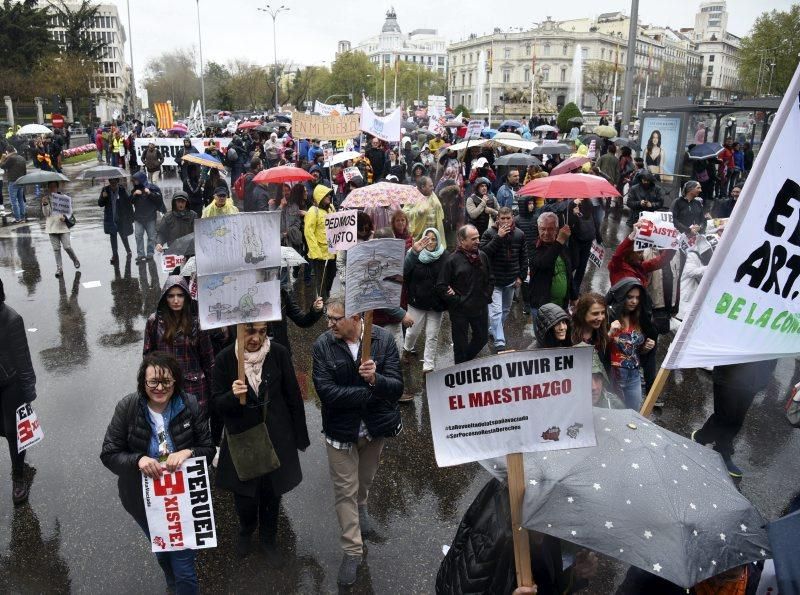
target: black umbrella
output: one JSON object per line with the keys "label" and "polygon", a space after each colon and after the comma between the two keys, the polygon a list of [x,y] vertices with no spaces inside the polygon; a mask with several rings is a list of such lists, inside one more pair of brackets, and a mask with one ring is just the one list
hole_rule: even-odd
{"label": "black umbrella", "polygon": [[593,139],[595,142],[597,147],[601,146],[604,139],[599,136],[595,134],[588,134],[580,137],[579,136],[579,140],[588,147]]}
{"label": "black umbrella", "polygon": [[291,123],[292,121],[291,117],[287,115],[281,114],[277,114],[279,115],[275,115],[273,119],[279,122],[287,123]]}
{"label": "black umbrella", "polygon": [[97,178],[107,179],[120,178],[127,178],[129,174],[124,170],[120,168],[106,165],[99,165],[87,169],[81,172],[76,178],[82,180],[93,180]]}
{"label": "black umbrella", "polygon": [[543,144],[532,149],[531,152],[534,155],[570,154],[574,151],[567,145],[559,143],[555,144]]}
{"label": "black umbrella", "polygon": [[639,150],[639,141],[626,138],[619,137],[615,137],[610,139],[614,144],[620,147],[624,147],[626,146],[632,149]]}
{"label": "black umbrella", "polygon": [[580,116],[576,116],[569,119],[568,118],[568,123],[582,124],[584,123],[584,119]]}
{"label": "black umbrella", "polygon": [[699,160],[709,159],[715,157],[725,149],[721,144],[713,142],[696,145],[689,152],[690,159]]}
{"label": "black umbrella", "polygon": [[189,233],[174,240],[168,245],[164,252],[165,254],[182,255],[187,257],[195,254],[194,233]]}
{"label": "black umbrella", "polygon": [[278,127],[273,124],[262,124],[254,128],[255,131],[266,133],[271,133],[276,131]]}
{"label": "black umbrella", "polygon": [[402,127],[406,129],[406,131],[411,131],[416,130],[420,127],[414,122],[410,122],[406,121],[401,124]]}
{"label": "black umbrella", "polygon": [[69,178],[66,176],[57,172],[38,170],[20,177],[15,182],[16,185],[35,185],[46,184],[50,182],[69,182]]}
{"label": "black umbrella", "polygon": [[541,166],[542,162],[536,157],[523,153],[515,153],[504,155],[495,159],[494,164],[496,166],[522,166],[527,167],[533,165]]}

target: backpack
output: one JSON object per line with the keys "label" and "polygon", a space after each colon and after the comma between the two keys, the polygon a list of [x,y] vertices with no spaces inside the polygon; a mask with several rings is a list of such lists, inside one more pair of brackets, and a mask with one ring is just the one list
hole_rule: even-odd
{"label": "backpack", "polygon": [[233,187],[234,192],[236,196],[239,200],[243,200],[245,196],[246,186],[250,179],[251,180],[253,176],[250,174],[243,174],[238,177]]}

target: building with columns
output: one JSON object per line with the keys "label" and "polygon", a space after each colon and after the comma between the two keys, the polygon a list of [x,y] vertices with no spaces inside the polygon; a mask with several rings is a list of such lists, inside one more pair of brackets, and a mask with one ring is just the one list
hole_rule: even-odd
{"label": "building with columns", "polygon": [[[85,33],[94,40],[104,41],[101,57],[96,60],[97,69],[93,87],[89,91],[95,99],[98,118],[104,121],[112,119],[115,113],[122,114],[132,106],[131,85],[131,70],[126,61],[124,48],[127,38],[125,29],[120,19],[117,6],[113,4],[99,4],[96,16]],[[65,42],[66,28],[59,15],[53,14],[50,19],[49,28],[52,38],[62,48]],[[73,0],[66,1],[67,7],[77,10],[81,4]]]}

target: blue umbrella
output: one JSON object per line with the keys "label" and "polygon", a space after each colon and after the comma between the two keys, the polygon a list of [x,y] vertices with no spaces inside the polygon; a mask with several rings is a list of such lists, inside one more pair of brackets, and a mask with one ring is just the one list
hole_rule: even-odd
{"label": "blue umbrella", "polygon": [[519,121],[513,120],[506,120],[501,123],[500,128],[510,128],[514,130],[518,128],[522,127],[522,125]]}
{"label": "blue umbrella", "polygon": [[219,159],[207,153],[190,153],[183,156],[181,160],[188,162],[198,164],[202,166],[223,170],[226,168]]}
{"label": "blue umbrella", "polygon": [[690,159],[701,160],[713,158],[723,151],[724,147],[720,144],[715,142],[705,143],[697,145],[689,151],[689,155]]}
{"label": "blue umbrella", "polygon": [[498,132],[498,130],[489,128],[484,128],[481,132],[481,137],[490,139],[494,137]]}

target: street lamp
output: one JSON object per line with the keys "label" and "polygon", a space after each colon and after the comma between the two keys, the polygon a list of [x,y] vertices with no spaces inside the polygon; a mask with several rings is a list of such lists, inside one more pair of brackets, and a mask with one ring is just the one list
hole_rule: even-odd
{"label": "street lamp", "polygon": [[[205,98],[204,77],[204,70],[202,52],[202,41],[200,21],[200,17],[199,0],[196,0],[197,8],[198,32],[199,46],[200,68],[201,96],[202,103],[201,114],[201,125],[204,121],[204,119],[206,104]],[[190,117],[194,116],[190,113]]]}
{"label": "street lamp", "polygon": [[272,17],[273,23],[273,39],[274,59],[275,93],[275,110],[277,113],[279,107],[278,92],[279,81],[278,80],[277,50],[276,35],[276,19],[279,13],[290,10],[289,7],[283,6],[273,8],[268,4],[263,8],[258,8],[257,10],[268,13]]}
{"label": "street lamp", "polygon": [[770,64],[770,76],[768,88],[768,93],[766,94],[770,95],[771,93],[771,86],[773,78],[774,71],[776,64],[773,60]]}

